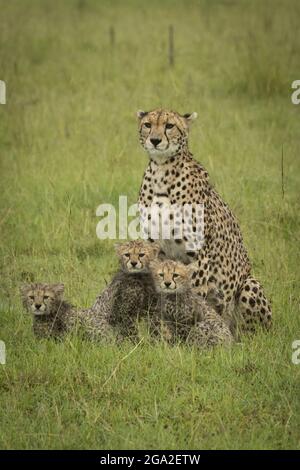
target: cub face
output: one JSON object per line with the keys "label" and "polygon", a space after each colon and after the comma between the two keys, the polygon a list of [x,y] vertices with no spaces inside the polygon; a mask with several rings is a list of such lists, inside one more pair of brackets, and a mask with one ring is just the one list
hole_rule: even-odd
{"label": "cub face", "polygon": [[156,260],[150,263],[150,268],[156,291],[160,293],[171,294],[181,293],[185,292],[190,289],[191,285],[191,278],[194,268],[192,264],[188,265],[185,265],[182,263],[170,260],[162,261]]}
{"label": "cub face", "polygon": [[20,288],[21,294],[22,299],[24,307],[31,313],[37,316],[48,315],[50,314],[55,303],[62,300],[64,289],[64,284],[40,284],[31,284],[25,285]]}
{"label": "cub face", "polygon": [[189,126],[192,121],[196,119],[197,113],[181,115],[175,112],[161,109],[157,109],[149,112],[142,111],[138,111],[137,114],[139,121],[139,132],[140,142],[143,147],[149,154],[151,158],[159,159],[160,157],[167,158],[178,153],[178,152],[187,142]]}
{"label": "cub face", "polygon": [[154,260],[157,256],[160,249],[158,243],[152,243],[142,240],[133,240],[120,244],[116,244],[115,247],[117,255],[120,261],[121,267],[123,270],[129,273],[133,273],[148,272],[150,262]]}

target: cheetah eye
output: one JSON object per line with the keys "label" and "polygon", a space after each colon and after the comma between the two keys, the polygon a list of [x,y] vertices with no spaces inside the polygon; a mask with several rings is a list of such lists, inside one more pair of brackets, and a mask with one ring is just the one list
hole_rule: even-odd
{"label": "cheetah eye", "polygon": [[146,128],[151,128],[151,123],[147,122],[145,122],[144,125]]}
{"label": "cheetah eye", "polygon": [[159,273],[159,274],[160,277],[164,277],[164,274],[163,273]]}
{"label": "cheetah eye", "polygon": [[179,276],[179,274],[175,273],[173,274],[173,278],[178,278]]}
{"label": "cheetah eye", "polygon": [[125,253],[124,256],[129,258],[130,257],[130,253]]}
{"label": "cheetah eye", "polygon": [[139,256],[141,258],[145,256],[145,254],[144,253],[140,253]]}
{"label": "cheetah eye", "polygon": [[174,126],[175,125],[171,123],[167,123],[166,125],[166,129],[172,129]]}
{"label": "cheetah eye", "polygon": [[31,295],[28,297],[32,300],[34,300],[35,297],[32,295]]}
{"label": "cheetah eye", "polygon": [[44,301],[45,300],[49,299],[49,296],[48,295],[44,295],[43,299],[44,297]]}

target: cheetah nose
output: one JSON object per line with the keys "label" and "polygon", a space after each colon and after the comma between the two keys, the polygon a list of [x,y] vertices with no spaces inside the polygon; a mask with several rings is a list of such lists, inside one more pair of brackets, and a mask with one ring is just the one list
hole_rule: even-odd
{"label": "cheetah nose", "polygon": [[155,138],[151,138],[150,140],[154,147],[158,147],[157,146],[161,141],[161,139]]}
{"label": "cheetah nose", "polygon": [[131,261],[131,263],[132,267],[136,267],[137,263],[136,261]]}
{"label": "cheetah nose", "polygon": [[165,286],[168,288],[171,286],[171,282],[165,282]]}
{"label": "cheetah nose", "polygon": [[41,305],[42,304],[35,304],[35,307],[38,311],[40,309]]}

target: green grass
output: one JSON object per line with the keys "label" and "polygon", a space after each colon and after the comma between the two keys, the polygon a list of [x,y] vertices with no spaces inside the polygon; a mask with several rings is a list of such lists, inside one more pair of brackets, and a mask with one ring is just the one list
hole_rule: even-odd
{"label": "green grass", "polygon": [[[1,196],[0,203],[1,296],[0,337],[7,346],[7,364],[0,367],[0,448],[168,448],[239,449],[300,448],[300,366],[291,364],[292,340],[300,339],[299,286],[300,199],[299,126],[300,106],[291,105],[291,84],[300,74],[300,6],[297,0],[151,1],[74,1],[0,0],[0,78],[7,84],[7,105],[0,105]],[[117,267],[112,242],[98,240],[96,236],[96,207],[103,202],[117,203],[119,194],[128,195],[130,204],[135,202],[147,159],[138,145],[135,110],[167,106],[184,113],[195,111],[200,115],[191,132],[190,147],[197,159],[206,166],[215,185],[238,217],[253,264],[253,272],[262,281],[269,296],[273,300],[274,326],[271,332],[245,340],[230,351],[197,352],[183,347],[150,346],[145,338],[135,350],[130,343],[118,347],[93,345],[73,336],[62,343],[36,341],[32,335],[30,319],[21,308],[17,287],[25,280],[62,281],[66,284],[67,297],[78,305],[89,306]],[[175,65],[170,69],[167,59],[168,24],[173,24],[175,32]],[[284,154],[284,198],[282,192],[281,166],[282,145]],[[109,29],[112,24],[115,30],[115,45],[110,46]]]}

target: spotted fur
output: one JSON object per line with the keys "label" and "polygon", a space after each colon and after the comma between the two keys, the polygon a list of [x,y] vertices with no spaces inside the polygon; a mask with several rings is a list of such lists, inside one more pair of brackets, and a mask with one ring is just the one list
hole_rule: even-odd
{"label": "spotted fur", "polygon": [[[182,116],[176,112],[159,109],[149,112],[138,112],[140,143],[149,155],[149,163],[144,175],[139,195],[139,207],[142,220],[151,206],[156,205],[163,207],[176,205],[180,207],[187,203],[192,205],[194,215],[199,204],[204,204],[204,243],[201,248],[191,249],[187,244],[189,238],[185,235],[178,239],[175,228],[172,229],[171,240],[158,240],[167,258],[183,261],[186,265],[192,261],[198,263],[192,275],[192,284],[195,290],[205,298],[212,288],[223,293],[223,305],[219,311],[228,311],[227,306],[233,303],[237,306],[246,330],[254,330],[256,325],[260,324],[267,328],[271,327],[272,317],[271,306],[266,298],[262,286],[251,276],[251,266],[238,223],[230,209],[210,183],[208,174],[204,167],[194,159],[188,148],[188,137],[190,124],[196,117],[195,113]],[[190,228],[191,234],[196,232],[197,226],[193,222]],[[148,229],[147,236],[152,236]]]}
{"label": "spotted fur", "polygon": [[144,273],[149,271],[149,263],[157,257],[159,253],[160,249],[159,244],[152,243],[148,243],[143,240],[137,239],[139,240],[133,240],[123,243],[119,243],[115,245],[116,253],[119,259],[121,269],[129,274],[136,273]]}
{"label": "spotted fur", "polygon": [[223,344],[228,345],[233,342],[233,337],[227,324],[206,301],[199,296],[192,290],[191,283],[191,276],[193,272],[192,266],[169,260],[163,261],[156,260],[150,264],[151,272],[157,293],[160,294],[160,302],[153,317],[153,322],[154,328],[158,331],[162,327],[163,333],[163,337],[169,341],[181,340],[199,347],[209,347]]}
{"label": "spotted fur", "polygon": [[[149,270],[149,264],[158,256],[159,246],[142,240],[134,240],[116,245],[116,251],[120,264],[120,269],[109,284],[97,298],[92,308],[93,316],[94,319],[105,319],[105,324],[109,324],[116,331],[118,339],[122,339],[126,337],[135,340],[138,336],[138,321],[139,319],[148,317],[152,304],[156,302],[156,294],[153,287],[151,276]],[[101,330],[99,334],[101,337]]]}
{"label": "spotted fur", "polygon": [[21,291],[24,307],[33,314],[33,329],[36,336],[40,338],[53,337],[58,338],[78,328],[82,331],[85,337],[92,340],[108,341],[120,340],[126,337],[136,339],[138,332],[137,325],[138,319],[146,316],[149,312],[150,307],[156,296],[149,271],[149,264],[158,254],[159,246],[142,240],[135,240],[116,245],[116,251],[120,264],[120,269],[109,284],[97,298],[92,307],[87,309],[76,309],[63,299],[64,288],[63,284],[34,284],[22,286]]}
{"label": "spotted fur", "polygon": [[70,304],[63,299],[64,288],[64,284],[56,284],[36,283],[22,286],[20,290],[23,304],[25,308],[33,317],[33,331],[36,337],[40,338],[46,338],[51,337],[60,338],[68,331],[74,328],[76,324],[80,322],[81,315],[84,315],[85,310],[77,310]]}

